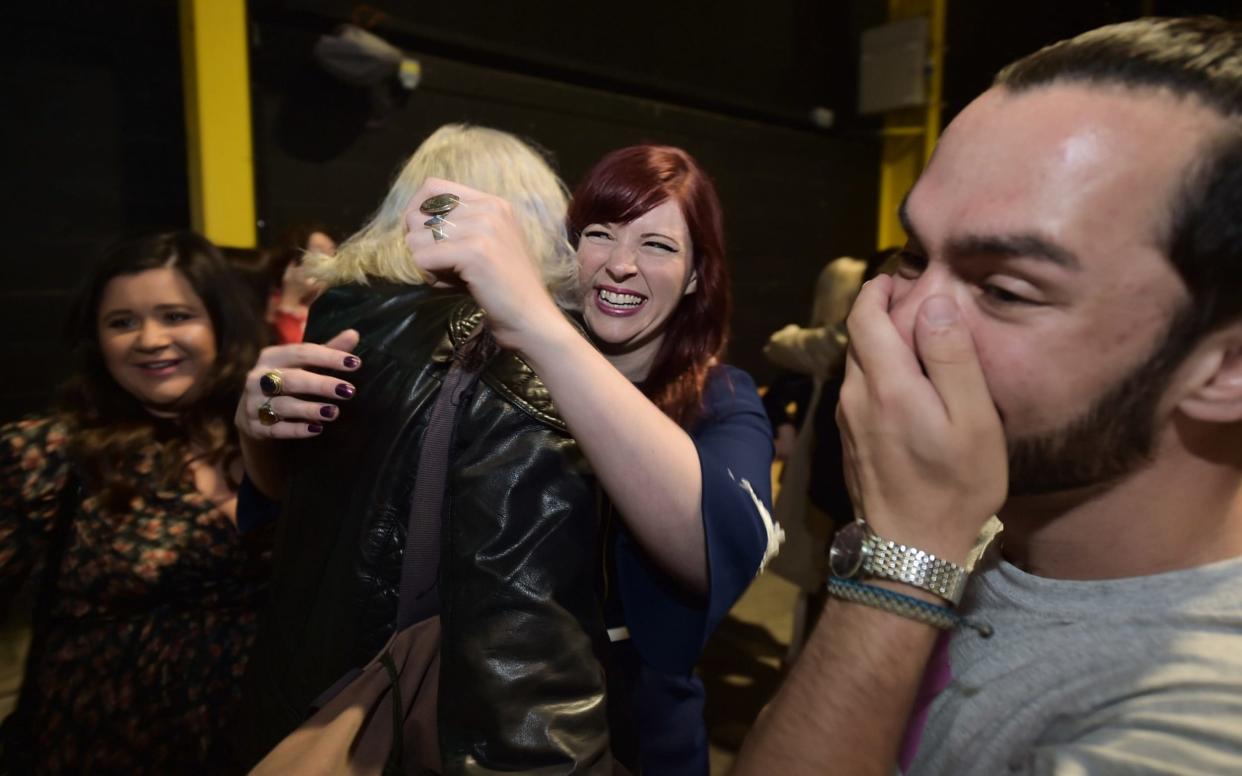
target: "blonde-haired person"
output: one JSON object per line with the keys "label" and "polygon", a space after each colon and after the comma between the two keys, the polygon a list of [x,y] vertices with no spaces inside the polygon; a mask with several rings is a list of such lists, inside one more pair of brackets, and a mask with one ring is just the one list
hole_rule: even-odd
{"label": "blonde-haired person", "polygon": [[[449,122],[430,134],[400,167],[385,197],[366,223],[336,248],[335,254],[309,251],[304,260],[308,275],[324,287],[383,282],[422,286],[428,279],[418,271],[405,244],[405,215],[425,179],[455,176],[468,185],[507,200],[522,227],[528,251],[550,293],[563,310],[579,309],[576,254],[566,237],[565,221],[569,199],[568,189],[539,150],[510,133],[476,125]],[[337,414],[306,417],[307,423],[286,423],[260,428],[254,410],[266,399],[258,389],[258,377],[273,369],[292,370],[293,381],[320,386],[302,368],[339,369],[343,364],[342,351],[350,351],[357,342],[355,332],[346,329],[324,343],[325,347],[286,348],[279,345],[265,349],[252,370],[247,393],[239,404],[237,418],[250,477],[263,493],[275,496],[283,491],[283,458],[270,454],[269,439],[309,438],[322,432],[324,420],[333,420]],[[326,407],[308,409],[327,413]]]}
{"label": "blonde-haired person", "polygon": [[803,327],[796,324],[789,324],[771,335],[763,350],[764,355],[778,367],[822,381],[828,374],[842,365],[846,344],[841,327],[862,284],[867,262],[856,258],[843,256],[830,261],[818,275],[809,327]]}
{"label": "blonde-haired person", "polygon": [[[809,326],[790,323],[772,334],[762,350],[767,360],[786,371],[783,377],[800,376],[805,404],[793,417],[778,416],[774,430],[778,449],[785,453],[780,490],[775,503],[775,518],[785,527],[787,542],[783,552],[773,563],[773,570],[802,589],[795,610],[794,631],[787,657],[793,659],[801,645],[808,613],[822,588],[826,564],[825,549],[833,531],[834,520],[852,520],[852,514],[827,516],[807,499],[813,478],[812,455],[816,443],[813,419],[821,401],[825,381],[843,371],[847,342],[843,324],[862,283],[867,261],[843,255],[828,262],[818,275]],[[785,383],[778,377],[765,401],[771,407],[791,400],[780,389]]]}
{"label": "blonde-haired person", "polygon": [[517,137],[494,129],[455,123],[442,126],[429,136],[403,165],[384,200],[368,222],[341,245],[335,255],[312,255],[307,258],[310,274],[329,287],[351,283],[365,284],[380,279],[409,284],[422,284],[426,279],[419,273],[404,242],[405,228],[404,216],[414,195],[427,178],[454,178],[507,200],[523,229],[530,254],[538,265],[545,284],[564,310],[577,307],[577,265],[575,252],[566,239],[564,223],[568,202],[568,189],[537,151]]}
{"label": "blonde-haired person", "polygon": [[[374,217],[330,259],[312,258],[313,271],[334,285],[312,307],[305,343],[266,349],[250,375],[236,414],[252,484],[243,486],[247,499],[261,500],[258,491],[281,502],[272,602],[244,684],[245,710],[235,738],[240,764],[250,766],[303,722],[312,702],[346,674],[370,661],[394,631],[406,528],[424,432],[451,353],[461,350],[483,313],[465,292],[434,287],[411,269],[402,217],[426,174],[462,176],[502,197],[524,225],[532,259],[547,284],[563,293],[575,276],[576,263],[565,239],[566,190],[539,154],[515,137],[495,130],[451,125],[434,133],[406,163]],[[538,376],[517,356],[501,351],[487,360],[480,380],[458,409],[445,487],[442,536],[436,587],[442,631],[437,719],[441,761],[416,763],[446,774],[469,770],[577,773],[611,771],[603,671],[594,655],[605,628],[596,595],[598,524],[596,488],[584,457],[552,405]],[[326,437],[282,450],[277,439]],[[344,413],[320,398],[324,395],[348,400]]]}

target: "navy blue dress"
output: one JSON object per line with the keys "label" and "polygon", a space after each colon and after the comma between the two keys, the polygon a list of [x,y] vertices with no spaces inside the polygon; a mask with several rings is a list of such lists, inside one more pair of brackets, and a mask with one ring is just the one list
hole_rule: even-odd
{"label": "navy blue dress", "polygon": [[699,455],[702,474],[702,505],[709,569],[709,589],[705,597],[688,594],[668,575],[651,563],[615,515],[610,515],[605,586],[606,622],[613,637],[624,627],[630,638],[611,642],[609,672],[614,750],[622,762],[636,758],[644,776],[708,774],[708,739],[703,715],[704,688],[693,669],[709,636],[759,572],[772,540],[770,474],[773,455],[771,428],[752,378],[740,369],[724,366],[714,369],[704,389],[705,411],[690,433]]}

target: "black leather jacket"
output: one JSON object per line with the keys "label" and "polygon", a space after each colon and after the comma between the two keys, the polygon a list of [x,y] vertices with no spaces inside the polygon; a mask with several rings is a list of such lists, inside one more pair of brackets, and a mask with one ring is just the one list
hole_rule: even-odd
{"label": "black leather jacket", "polygon": [[[537,375],[514,354],[502,352],[490,361],[458,421],[447,488],[439,583],[443,639],[438,703],[441,753],[446,774],[500,771],[587,773],[610,771],[603,673],[597,658],[602,648],[603,623],[595,593],[599,548],[595,482]],[[453,346],[461,343],[482,315],[468,296],[421,287],[383,285],[329,290],[314,306],[305,339],[320,343],[348,326],[360,331],[361,370],[350,377],[358,393],[320,438],[291,445],[290,481],[278,535],[272,602],[249,665],[238,741],[243,759],[253,762],[305,720],[310,703],[351,667],[364,665],[389,639],[395,618],[405,529],[421,439]]]}

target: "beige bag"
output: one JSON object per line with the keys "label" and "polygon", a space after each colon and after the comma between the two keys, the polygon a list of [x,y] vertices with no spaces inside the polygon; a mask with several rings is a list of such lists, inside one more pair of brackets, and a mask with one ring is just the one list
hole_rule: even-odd
{"label": "beige bag", "polygon": [[[276,747],[250,773],[254,776],[373,776],[402,771],[401,763],[417,764],[421,770],[439,771],[440,765],[436,720],[436,704],[439,670],[440,620],[436,615],[395,634],[376,657],[362,669],[361,674]],[[399,723],[402,734],[399,742],[392,733]]]}

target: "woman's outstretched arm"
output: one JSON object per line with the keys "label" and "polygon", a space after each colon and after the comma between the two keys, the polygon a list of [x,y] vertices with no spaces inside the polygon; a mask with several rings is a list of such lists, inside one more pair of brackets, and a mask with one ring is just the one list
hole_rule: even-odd
{"label": "woman's outstretched arm", "polygon": [[[566,320],[549,295],[525,246],[524,237],[506,201],[448,181],[429,179],[412,201],[417,204],[435,193],[456,193],[463,201],[448,217],[444,240],[436,241],[422,223],[427,219],[413,207],[407,218],[407,243],[418,267],[436,283],[465,285],[487,314],[488,324],[500,344],[521,354],[538,373],[633,536],[654,561],[690,589],[702,594],[708,590],[708,562],[702,508],[703,480],[699,453],[690,435],[666,415]],[[762,429],[755,442],[770,455],[771,441]],[[759,520],[757,513],[739,518]]]}

